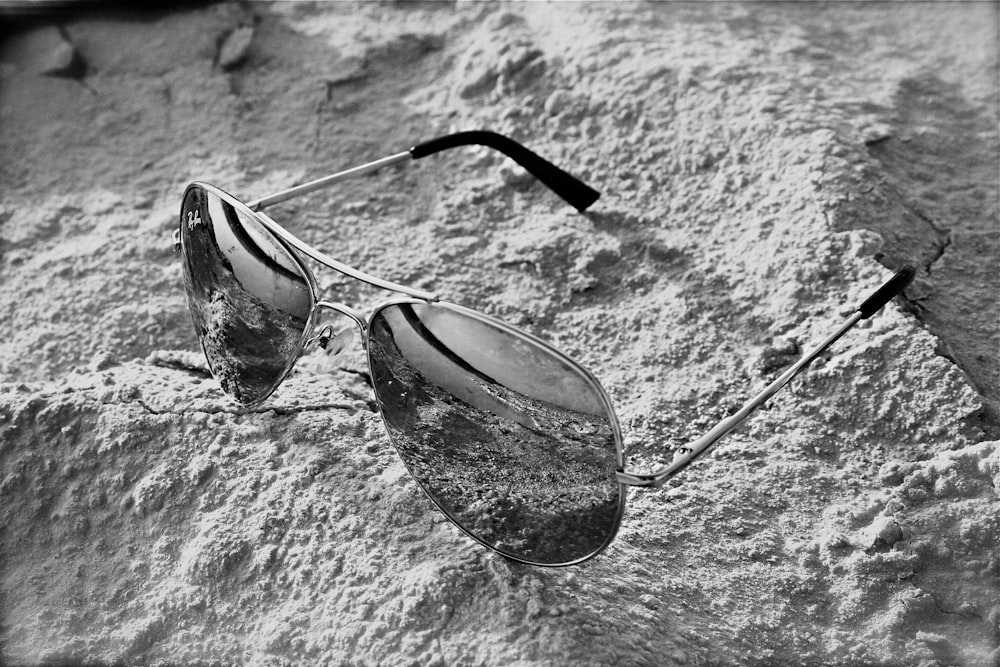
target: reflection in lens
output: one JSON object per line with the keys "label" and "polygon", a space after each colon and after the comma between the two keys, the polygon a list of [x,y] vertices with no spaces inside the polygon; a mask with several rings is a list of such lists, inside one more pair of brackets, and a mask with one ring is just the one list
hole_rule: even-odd
{"label": "reflection in lens", "polygon": [[620,521],[623,496],[614,474],[618,463],[616,434],[608,408],[594,382],[546,348],[485,321],[438,304],[401,304],[385,307],[374,316],[370,325],[369,352],[375,390],[386,426],[407,467],[440,508],[475,538],[508,556],[535,564],[558,565],[579,561],[600,551],[613,537]]}
{"label": "reflection in lens", "polygon": [[249,213],[211,191],[195,186],[186,191],[181,213],[181,231],[184,254],[184,277],[189,306],[196,330],[212,371],[224,389],[242,403],[253,403],[266,397],[286,373],[298,354],[312,307],[312,293],[301,267],[285,248]]}

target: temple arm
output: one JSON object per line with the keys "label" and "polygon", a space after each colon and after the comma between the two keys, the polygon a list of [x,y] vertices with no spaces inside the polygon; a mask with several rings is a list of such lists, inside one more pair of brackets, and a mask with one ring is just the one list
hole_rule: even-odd
{"label": "temple arm", "polygon": [[916,273],[913,267],[905,266],[859,306],[845,322],[824,341],[804,356],[761,392],[749,400],[735,413],[722,421],[698,439],[679,449],[672,462],[665,467],[651,474],[640,474],[621,471],[616,472],[619,482],[629,485],[647,487],[659,487],[686,467],[718,441],[742,423],[751,413],[768,400],[829,347],[862,319],[867,319],[877,312],[910,283]]}
{"label": "temple arm", "polygon": [[567,202],[581,212],[588,208],[601,195],[597,191],[508,137],[490,131],[469,131],[442,136],[417,145],[407,150],[349,169],[252,201],[247,204],[252,210],[257,211],[272,205],[328,186],[346,179],[370,173],[387,166],[428,156],[444,150],[462,146],[479,145],[490,147],[511,158]]}

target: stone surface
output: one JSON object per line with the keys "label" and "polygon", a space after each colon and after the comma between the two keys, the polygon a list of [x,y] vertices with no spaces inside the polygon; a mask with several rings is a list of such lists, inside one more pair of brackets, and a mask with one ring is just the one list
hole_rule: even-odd
{"label": "stone surface", "polygon": [[[994,4],[846,5],[628,4],[216,3],[136,18],[78,11],[40,25],[12,22],[0,61],[0,510],[0,661],[4,664],[493,664],[994,665],[1000,633],[998,358],[997,10]],[[649,471],[728,414],[834,327],[899,264],[914,261],[921,273],[903,298],[853,331],[714,451],[660,491],[633,490],[620,535],[606,552],[579,567],[551,570],[514,565],[469,541],[427,502],[395,454],[373,409],[357,339],[338,356],[309,353],[269,402],[248,412],[236,409],[208,375],[191,328],[171,237],[184,184],[203,179],[247,200],[385,155],[446,132],[480,127],[507,133],[603,192],[589,213],[578,214],[499,155],[470,147],[385,171],[271,209],[271,217],[348,264],[494,314],[548,339],[591,368],[614,399],[632,468]],[[56,35],[87,64],[79,79],[42,75],[40,35]],[[323,269],[318,279],[324,296],[363,309],[386,296]]]}

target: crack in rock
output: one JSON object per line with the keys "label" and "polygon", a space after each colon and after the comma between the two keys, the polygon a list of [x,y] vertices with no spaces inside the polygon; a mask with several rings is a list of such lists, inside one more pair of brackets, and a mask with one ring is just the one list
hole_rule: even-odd
{"label": "crack in rock", "polygon": [[141,407],[148,413],[154,415],[175,415],[182,416],[194,414],[203,414],[216,415],[220,414],[243,415],[255,415],[272,413],[278,416],[287,416],[310,412],[320,412],[328,410],[341,410],[353,413],[358,412],[358,406],[346,403],[330,403],[315,405],[292,407],[276,406],[245,410],[241,409],[212,408],[186,409],[168,409],[158,410],[150,406],[143,399],[133,399],[129,401],[118,402],[114,401],[103,401],[100,405],[126,405],[135,404]]}

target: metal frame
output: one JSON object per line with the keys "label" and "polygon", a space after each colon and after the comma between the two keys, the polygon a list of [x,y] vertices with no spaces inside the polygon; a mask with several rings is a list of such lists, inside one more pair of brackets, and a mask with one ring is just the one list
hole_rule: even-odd
{"label": "metal frame", "polygon": [[835,332],[819,345],[806,354],[763,390],[749,400],[734,414],[724,419],[703,435],[678,450],[672,462],[663,468],[650,474],[643,474],[628,472],[623,469],[616,474],[621,483],[634,486],[659,488],[669,479],[680,472],[718,441],[738,426],[754,411],[768,400],[852,327],[863,318],[861,313],[855,313]]}
{"label": "metal frame", "polygon": [[329,186],[344,180],[374,172],[384,167],[410,160],[412,156],[408,150],[318,179],[285,190],[247,203],[247,207],[254,211],[259,211],[266,207],[285,201],[294,197],[312,192]]}
{"label": "metal frame", "polygon": [[[370,369],[370,325],[374,317],[386,307],[408,303],[429,303],[487,323],[544,349],[580,373],[598,392],[610,416],[616,445],[616,479],[619,484],[619,510],[614,529],[600,549],[576,561],[555,566],[576,564],[597,555],[614,539],[624,514],[626,486],[659,487],[690,464],[736,427],[862,319],[867,319],[909,284],[915,271],[906,266],[863,303],[839,328],[732,415],[724,419],[704,434],[679,450],[670,464],[648,474],[625,470],[623,442],[617,417],[607,393],[590,371],[544,340],[489,315],[452,303],[441,301],[436,294],[385,280],[346,265],[300,240],[263,212],[263,208],[324,188],[339,182],[455,146],[475,144],[490,146],[515,159],[580,211],[596,200],[598,193],[507,137],[488,132],[469,132],[441,137],[401,152],[245,203],[207,183],[195,182],[187,187],[202,187],[225,199],[228,203],[257,219],[289,251],[307,278],[313,303],[296,359],[302,355],[312,336],[321,309],[328,309],[347,316],[359,327]],[[402,295],[378,304],[366,318],[349,306],[319,299],[318,284],[312,271],[301,258],[300,254],[338,272],[376,287]],[[247,406],[256,405],[266,400],[292,370],[294,359],[265,396]],[[492,547],[453,522],[477,541],[488,547]],[[508,558],[535,565],[543,565],[502,554]]]}

